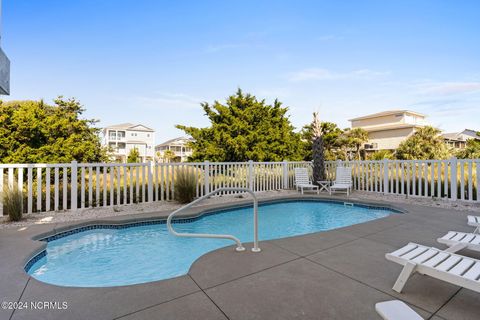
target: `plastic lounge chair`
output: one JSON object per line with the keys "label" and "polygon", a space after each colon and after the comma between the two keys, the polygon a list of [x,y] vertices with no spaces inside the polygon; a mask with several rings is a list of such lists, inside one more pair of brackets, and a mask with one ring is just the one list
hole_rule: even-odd
{"label": "plastic lounge chair", "polygon": [[378,314],[385,320],[423,320],[423,318],[419,316],[416,312],[403,302],[399,300],[393,300],[389,301],[380,302],[375,305],[375,308]]}
{"label": "plastic lounge chair", "polygon": [[467,223],[468,225],[476,228],[473,232],[474,233],[479,233],[480,229],[480,216],[476,216],[468,215],[467,217],[468,221]]}
{"label": "plastic lounge chair", "polygon": [[319,187],[313,184],[309,177],[308,173],[307,168],[295,168],[295,184],[297,192],[300,188],[302,194],[304,194],[304,189],[310,189],[314,191],[315,191],[316,188],[317,194],[319,194]]}
{"label": "plastic lounge chair", "polygon": [[480,234],[472,233],[466,233],[453,231],[449,231],[446,235],[442,237],[437,239],[438,242],[446,245],[451,247],[445,251],[452,252],[456,252],[466,248],[472,250],[480,252]]}
{"label": "plastic lounge chair", "polygon": [[330,195],[334,192],[338,191],[339,190],[345,190],[348,197],[349,193],[350,194],[352,186],[352,174],[351,176],[352,168],[350,167],[343,167],[339,166],[336,170],[336,175],[335,180],[332,186],[330,186]]}
{"label": "plastic lounge chair", "polygon": [[409,244],[391,253],[386,253],[386,259],[397,263],[404,266],[400,274],[393,287],[394,290],[400,293],[410,276],[416,272],[465,288],[478,292],[480,292],[480,260],[467,257],[446,251],[413,243]]}

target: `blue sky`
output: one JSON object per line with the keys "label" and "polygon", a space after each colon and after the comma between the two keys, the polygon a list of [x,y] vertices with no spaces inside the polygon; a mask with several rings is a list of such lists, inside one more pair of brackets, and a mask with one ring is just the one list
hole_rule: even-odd
{"label": "blue sky", "polygon": [[292,123],[299,128],[310,121],[312,112],[318,110],[323,120],[336,122],[342,127],[349,126],[348,118],[391,109],[411,109],[429,115],[429,122],[446,131],[458,131],[465,128],[480,129],[480,1],[380,1],[222,1],[86,0],[76,1],[54,0],[3,0],[2,47],[11,60],[11,96],[4,100],[42,98],[49,102],[58,95],[78,98],[87,108],[86,116],[100,119],[102,125],[126,122],[141,123],[156,129],[157,142],[183,134],[173,126],[179,124],[204,126],[208,124],[199,105],[203,101],[221,100],[235,92],[238,87],[270,102],[277,98],[289,107]]}

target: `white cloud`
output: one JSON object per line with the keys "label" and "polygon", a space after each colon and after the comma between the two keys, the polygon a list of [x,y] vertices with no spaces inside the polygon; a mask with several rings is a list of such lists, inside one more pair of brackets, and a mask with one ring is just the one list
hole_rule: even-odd
{"label": "white cloud", "polygon": [[206,47],[205,52],[209,53],[213,53],[221,51],[233,49],[242,48],[247,46],[247,44],[241,43],[232,43],[228,44],[210,45]]}
{"label": "white cloud", "polygon": [[322,41],[326,41],[339,40],[343,39],[343,37],[331,34],[326,34],[328,35],[323,35],[319,37],[318,36],[318,40]]}
{"label": "white cloud", "polygon": [[368,69],[361,69],[343,73],[341,72],[334,72],[327,69],[319,68],[308,68],[292,73],[288,75],[288,80],[294,82],[306,81],[317,80],[327,80],[350,79],[371,79],[391,74],[387,71],[376,71]]}
{"label": "white cloud", "polygon": [[179,108],[186,109],[199,108],[201,102],[205,101],[205,99],[190,96],[185,94],[179,93],[171,93],[161,92],[153,96],[147,96],[139,97],[135,98],[136,102],[140,105],[145,107],[158,109],[165,108]]}
{"label": "white cloud", "polygon": [[417,86],[419,94],[436,95],[453,95],[458,94],[469,93],[480,92],[480,82],[434,82],[430,83],[422,83]]}

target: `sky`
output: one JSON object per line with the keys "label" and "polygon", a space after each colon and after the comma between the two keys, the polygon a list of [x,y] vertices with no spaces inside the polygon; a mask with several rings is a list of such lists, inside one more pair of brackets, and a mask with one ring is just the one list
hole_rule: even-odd
{"label": "sky", "polygon": [[78,98],[86,109],[85,117],[99,119],[99,126],[128,122],[140,123],[155,129],[157,142],[184,135],[174,125],[209,126],[200,102],[223,101],[239,88],[271,103],[276,97],[288,108],[291,121],[297,129],[310,122],[314,111],[318,111],[322,120],[334,122],[343,128],[350,126],[348,119],[367,114],[394,109],[408,109],[427,114],[431,124],[447,132],[457,132],[467,128],[480,130],[480,1],[403,0],[399,1],[261,1],[224,1],[92,0],[3,0],[2,31],[2,47],[11,60],[11,95],[3,100],[42,99],[50,103],[58,95]]}

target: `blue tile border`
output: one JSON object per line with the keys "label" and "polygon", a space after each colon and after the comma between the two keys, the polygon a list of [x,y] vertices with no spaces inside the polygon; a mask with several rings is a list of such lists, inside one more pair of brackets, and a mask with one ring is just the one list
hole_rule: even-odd
{"label": "blue tile border", "polygon": [[34,264],[41,259],[46,256],[46,250],[42,250],[42,251],[35,255],[28,261],[24,267],[24,268],[27,273]]}
{"label": "blue tile border", "polygon": [[[129,222],[121,224],[97,224],[78,227],[39,239],[39,241],[49,242],[78,233],[90,230],[101,229],[124,229],[133,227],[162,224],[166,224],[166,218],[157,219],[134,222]],[[346,203],[353,204],[354,207],[358,207],[370,209],[390,211],[394,213],[404,213],[403,211],[391,207],[376,205],[342,201],[338,200],[305,198],[301,199],[278,199],[258,204],[263,207],[280,203],[303,202],[308,202],[331,203],[342,205]],[[175,224],[180,223],[188,223],[196,221],[206,216],[218,214],[244,208],[252,207],[252,205],[248,204],[219,209],[214,209],[200,213],[198,216],[186,218],[179,218],[171,221]],[[46,256],[46,250],[43,250],[35,255],[26,263],[24,268],[27,273],[36,262]]]}

